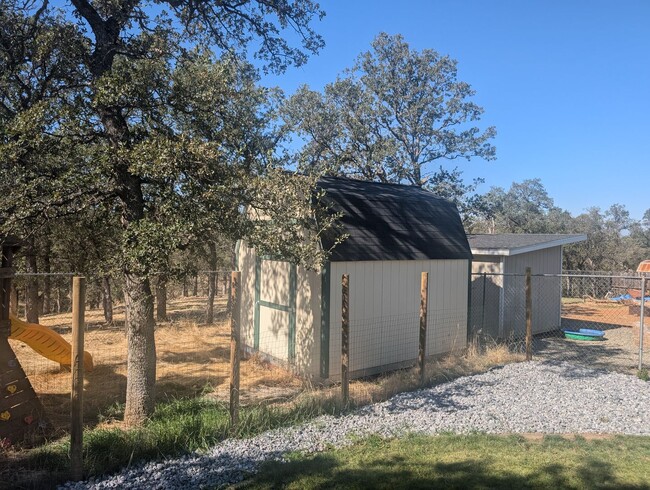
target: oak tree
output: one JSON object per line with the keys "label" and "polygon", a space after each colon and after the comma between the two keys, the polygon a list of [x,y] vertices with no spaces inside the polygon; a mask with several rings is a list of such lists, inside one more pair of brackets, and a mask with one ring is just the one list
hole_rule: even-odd
{"label": "oak tree", "polygon": [[322,170],[335,174],[343,174],[366,180],[407,183],[424,187],[457,202],[475,190],[477,182],[464,183],[457,167],[449,168],[442,162],[475,157],[491,160],[495,158],[495,148],[490,142],[497,132],[492,126],[482,130],[473,124],[479,120],[484,110],[473,101],[474,91],[468,83],[458,80],[456,61],[431,49],[413,50],[401,35],[380,33],[373,42],[371,50],[361,54],[352,68],[346,70],[333,82],[325,86],[322,93],[303,86],[287,102],[284,111],[286,122],[305,143],[299,158],[300,167],[306,171]]}
{"label": "oak tree", "polygon": [[[46,0],[2,0],[0,73],[0,126],[3,191],[2,208],[5,232],[28,220],[32,224],[106,205],[120,221],[118,248],[127,312],[128,369],[125,419],[128,424],[139,424],[153,411],[156,362],[151,277],[160,271],[171,252],[192,240],[209,217],[220,232],[266,246],[269,251],[307,262],[319,260],[316,232],[306,244],[303,227],[313,227],[313,217],[307,209],[311,200],[309,179],[295,179],[283,172],[271,153],[263,164],[251,160],[267,140],[253,136],[236,151],[219,141],[219,133],[198,138],[187,122],[212,124],[205,111],[217,109],[231,94],[249,89],[252,70],[237,62],[248,55],[248,46],[258,47],[252,55],[268,70],[280,72],[292,65],[300,65],[324,44],[309,24],[324,14],[313,0],[236,0],[205,1],[183,0],[71,0],[55,7]],[[218,86],[203,82],[221,72],[238,73],[242,67],[244,83],[231,85],[227,75]],[[255,213],[242,213],[243,208],[259,210],[267,219],[254,219]],[[239,128],[249,128],[249,120],[239,120]],[[297,47],[284,38],[295,37]],[[221,56],[233,61],[219,62]]]}

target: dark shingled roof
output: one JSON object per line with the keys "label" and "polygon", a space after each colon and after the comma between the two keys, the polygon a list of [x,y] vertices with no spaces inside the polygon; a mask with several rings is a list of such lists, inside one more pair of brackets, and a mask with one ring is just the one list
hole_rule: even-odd
{"label": "dark shingled roof", "polygon": [[[471,252],[459,214],[454,204],[418,187],[394,184],[386,184],[334,177],[326,177],[319,180],[318,186],[326,192],[323,201],[331,207],[333,211],[344,213],[341,220],[342,232],[351,235],[333,250],[330,260],[334,262],[341,261],[406,260],[450,259],[471,259]],[[323,247],[328,250],[333,244],[334,235],[323,236]]]}
{"label": "dark shingled roof", "polygon": [[467,236],[472,250],[475,252],[488,253],[492,253],[500,255],[508,255],[573,243],[586,240],[586,235],[570,234],[476,234]]}

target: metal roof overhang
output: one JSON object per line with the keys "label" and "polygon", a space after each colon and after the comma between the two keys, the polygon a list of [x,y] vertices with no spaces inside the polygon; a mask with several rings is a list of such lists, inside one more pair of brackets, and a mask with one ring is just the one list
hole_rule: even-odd
{"label": "metal roof overhang", "polygon": [[564,245],[588,240],[586,235],[571,235],[573,236],[563,237],[558,239],[521,247],[503,248],[478,248],[472,247],[470,252],[474,255],[511,256]]}

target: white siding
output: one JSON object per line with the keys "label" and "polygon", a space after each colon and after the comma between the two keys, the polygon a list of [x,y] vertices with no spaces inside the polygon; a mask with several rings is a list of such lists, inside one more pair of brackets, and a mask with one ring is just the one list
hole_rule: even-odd
{"label": "white siding", "polygon": [[248,248],[246,242],[240,242],[239,247],[237,268],[241,273],[241,310],[240,314],[241,330],[241,341],[244,346],[253,346],[254,322],[255,279],[255,252],[253,248]]}
{"label": "white siding", "polygon": [[300,373],[317,377],[321,371],[319,366],[321,344],[320,340],[321,330],[321,276],[318,272],[309,271],[302,267],[297,267],[296,327],[296,368]]}
{"label": "white siding", "polygon": [[[533,333],[542,333],[558,329],[560,316],[561,302],[561,282],[559,277],[533,277],[531,286],[533,303],[532,314],[532,321]],[[505,274],[524,274],[527,267],[531,267],[533,276],[537,274],[560,274],[562,261],[562,247],[558,246],[537,251],[506,257],[505,264]],[[516,336],[521,336],[525,334],[525,281],[523,277],[506,277],[505,296],[505,323],[506,334],[511,332]]]}
{"label": "white siding", "polygon": [[[471,294],[471,305],[470,330],[485,337],[498,338],[503,335],[502,331],[503,319],[502,315],[503,307],[503,276],[494,274],[503,274],[503,256],[474,255],[472,263]],[[486,273],[485,277],[476,275]]]}
{"label": "white siding", "polygon": [[260,300],[282,305],[289,305],[289,288],[290,264],[287,262],[271,260],[262,260],[261,265],[260,296]]}
{"label": "white siding", "polygon": [[[296,319],[295,368],[301,374],[315,376],[319,374],[321,315],[320,305],[321,297],[321,278],[319,273],[308,271],[302,267],[296,267]],[[289,313],[262,305],[259,309],[260,316],[259,327],[259,351],[280,361],[287,361],[289,350]],[[243,241],[239,247],[238,266],[242,273],[241,326],[241,337],[243,345],[251,352],[254,345],[255,279],[256,267],[256,253],[254,249],[248,248]],[[260,291],[260,300],[287,306],[290,302],[289,280],[290,266],[287,262],[271,260],[263,260],[261,264]]]}
{"label": "white siding", "polygon": [[340,376],[341,329],[341,276],[345,273],[350,274],[350,369],[352,373],[367,371],[415,360],[418,353],[420,286],[421,272],[429,272],[429,285],[427,335],[427,355],[443,354],[466,346],[467,335],[468,279],[469,265],[467,260],[431,260],[427,261],[392,261],[336,262],[331,264],[330,349],[329,369],[330,377]]}

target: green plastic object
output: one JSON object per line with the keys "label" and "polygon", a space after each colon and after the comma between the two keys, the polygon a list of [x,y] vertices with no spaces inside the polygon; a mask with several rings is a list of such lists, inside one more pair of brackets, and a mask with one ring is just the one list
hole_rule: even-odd
{"label": "green plastic object", "polygon": [[577,333],[569,332],[567,332],[565,330],[564,334],[565,338],[574,340],[587,341],[600,341],[604,340],[604,337],[600,336],[595,336]]}

